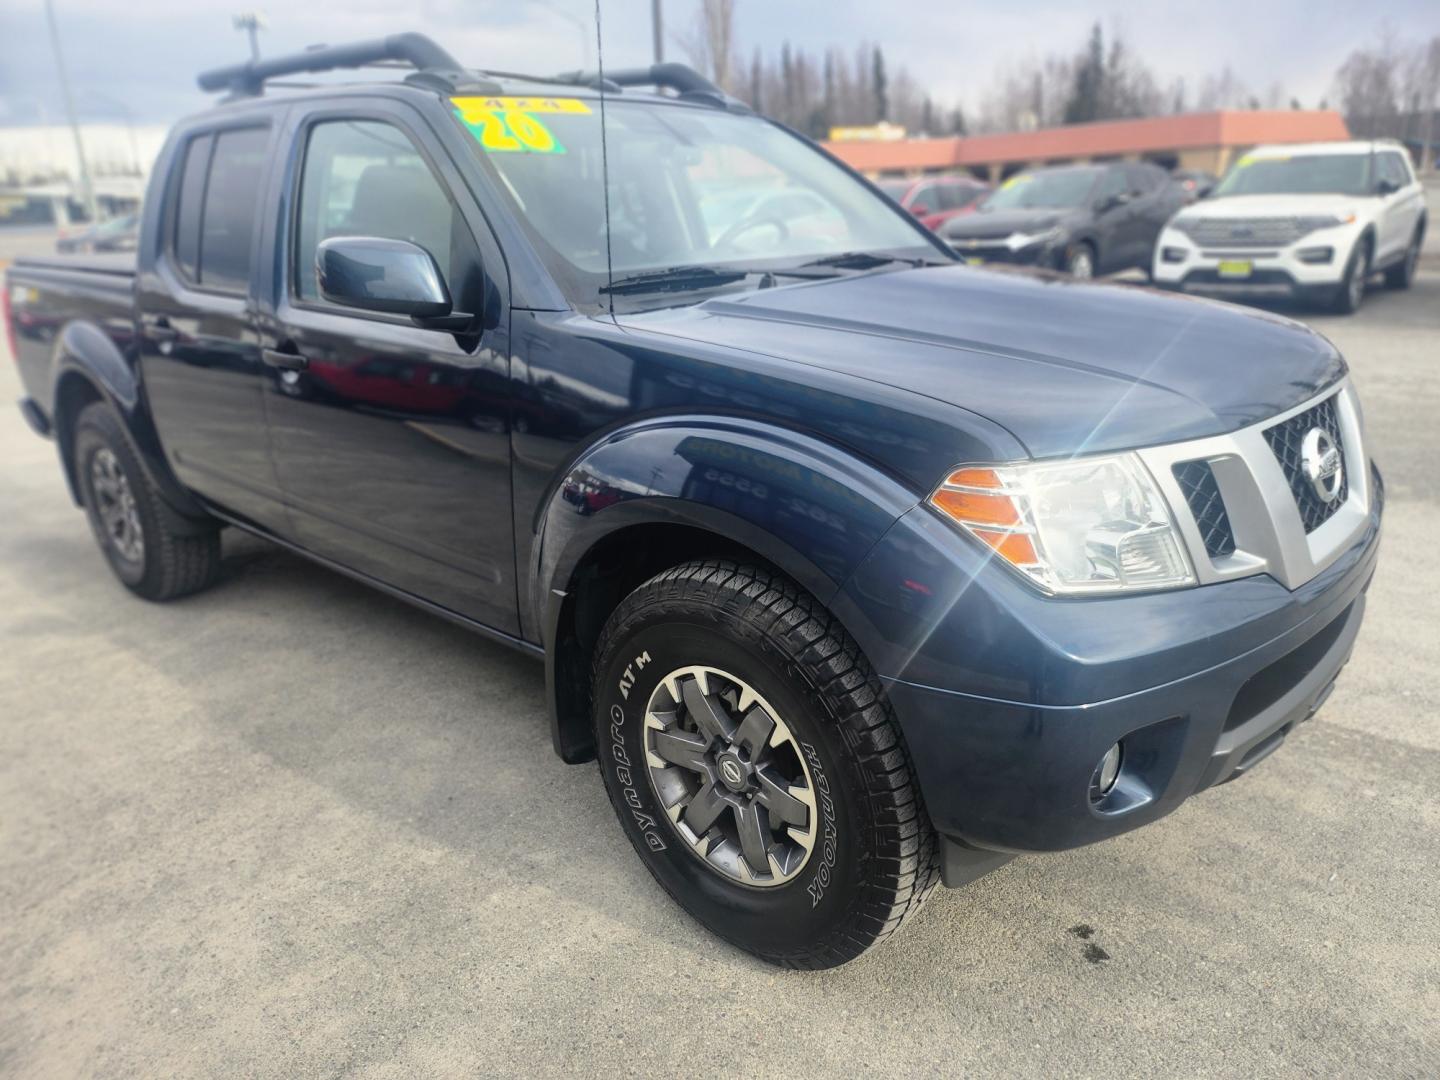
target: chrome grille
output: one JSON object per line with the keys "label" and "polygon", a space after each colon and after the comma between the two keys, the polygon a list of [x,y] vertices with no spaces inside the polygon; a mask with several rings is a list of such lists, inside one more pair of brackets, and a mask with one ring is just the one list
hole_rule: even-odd
{"label": "chrome grille", "polygon": [[1312,230],[1309,224],[1296,216],[1279,217],[1229,218],[1200,217],[1193,220],[1178,219],[1171,224],[1201,246],[1250,247],[1283,247],[1295,242]]}
{"label": "chrome grille", "polygon": [[[1307,535],[1322,525],[1346,502],[1349,485],[1349,463],[1346,459],[1344,443],[1335,406],[1335,398],[1331,397],[1311,408],[1265,430],[1264,435],[1281,466],[1293,494]],[[1301,459],[1302,442],[1309,431],[1317,427],[1325,431],[1341,454],[1341,482],[1335,499],[1327,502],[1316,492],[1303,467]]]}
{"label": "chrome grille", "polygon": [[1177,464],[1172,468],[1175,478],[1194,517],[1207,553],[1213,559],[1235,553],[1236,545],[1230,520],[1210,463],[1204,460],[1194,460]]}

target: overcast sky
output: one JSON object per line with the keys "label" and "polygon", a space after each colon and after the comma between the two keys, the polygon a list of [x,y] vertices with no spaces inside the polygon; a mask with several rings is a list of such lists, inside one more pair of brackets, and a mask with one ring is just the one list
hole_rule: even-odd
{"label": "overcast sky", "polygon": [[[740,55],[787,40],[813,51],[871,40],[883,46],[893,65],[905,64],[938,101],[977,109],[995,68],[1017,58],[1079,47],[1093,21],[1120,27],[1163,83],[1182,75],[1192,87],[1227,64],[1258,94],[1275,81],[1310,107],[1329,92],[1335,70],[1353,47],[1373,43],[1386,27],[1399,38],[1421,40],[1440,32],[1440,2],[1431,0],[1231,0],[1107,2],[913,0],[904,4],[866,0],[736,0]],[[469,66],[545,73],[573,69],[594,58],[594,0],[291,0],[283,5],[272,0],[53,0],[82,120],[121,119],[127,109],[140,121],[167,122],[206,105],[194,83],[196,71],[245,58],[245,39],[230,26],[232,13],[256,5],[270,23],[261,40],[262,53],[274,53],[409,30],[433,35]],[[0,0],[0,124],[64,118],[41,0]],[[650,0],[603,0],[605,63],[617,67],[650,60]],[[695,0],[663,0],[670,30],[688,30],[694,18]],[[666,42],[670,59],[684,55],[673,40]]]}

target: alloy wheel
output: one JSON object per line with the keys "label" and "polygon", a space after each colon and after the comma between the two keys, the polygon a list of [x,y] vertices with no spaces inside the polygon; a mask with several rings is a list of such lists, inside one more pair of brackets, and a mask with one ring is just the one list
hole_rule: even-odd
{"label": "alloy wheel", "polygon": [[1082,247],[1073,252],[1069,260],[1069,273],[1074,279],[1087,280],[1093,278],[1093,262],[1088,249]]}
{"label": "alloy wheel", "polygon": [[714,667],[690,666],[675,670],[661,680],[648,703],[645,718],[646,763],[650,781],[675,830],[695,855],[723,877],[749,886],[770,887],[787,883],[805,866],[815,846],[817,833],[816,789],[801,746],[781,716],[743,679]]}
{"label": "alloy wheel", "polygon": [[142,561],[144,556],[144,540],[138,509],[128,478],[118,459],[110,449],[102,447],[92,457],[90,470],[91,488],[96,500],[96,512],[107,541],[122,558],[133,563]]}
{"label": "alloy wheel", "polygon": [[1370,262],[1368,253],[1362,251],[1355,269],[1347,286],[1350,292],[1350,305],[1352,309],[1357,308],[1362,302],[1368,276]]}

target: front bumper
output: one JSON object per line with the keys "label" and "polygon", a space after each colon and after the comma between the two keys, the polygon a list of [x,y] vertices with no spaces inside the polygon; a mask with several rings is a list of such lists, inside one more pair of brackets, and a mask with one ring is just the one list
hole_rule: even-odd
{"label": "front bumper", "polygon": [[[1343,281],[1347,263],[1361,231],[1355,225],[1314,231],[1292,244],[1276,248],[1197,245],[1187,234],[1171,228],[1163,230],[1155,249],[1152,265],[1152,281],[1160,286],[1186,292],[1219,297],[1291,299],[1322,302],[1331,298]],[[1301,259],[1301,252],[1329,249],[1328,261],[1312,262]],[[1177,263],[1165,260],[1167,250],[1183,256]]]}
{"label": "front bumper", "polygon": [[[1077,602],[1041,599],[997,566],[966,567],[954,544],[952,565],[910,571],[897,591],[892,566],[914,564],[921,549],[936,550],[928,511],[912,512],[880,543],[834,604],[842,618],[861,620],[860,637],[892,637],[901,619],[920,620],[921,632],[894,650],[876,642],[876,668],[893,676],[885,680],[933,823],[951,843],[946,851],[1029,852],[1061,850],[1101,840],[1158,819],[1197,792],[1242,775],[1266,757],[1324,702],[1356,639],[1378,551],[1384,492],[1377,472],[1367,525],[1340,558],[1292,593],[1266,574],[1173,592]],[[1121,776],[1109,795],[1092,801],[1091,780],[1103,754],[1123,739]],[[946,873],[947,882],[974,876],[961,869]],[[894,599],[888,607],[876,602],[887,591]]]}

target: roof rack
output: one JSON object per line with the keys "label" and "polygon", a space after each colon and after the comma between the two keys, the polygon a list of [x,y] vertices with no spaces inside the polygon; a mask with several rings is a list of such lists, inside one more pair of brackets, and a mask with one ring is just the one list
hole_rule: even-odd
{"label": "roof rack", "polygon": [[405,33],[378,39],[337,46],[317,46],[296,54],[251,61],[203,72],[197,77],[201,90],[213,92],[230,90],[232,97],[260,96],[268,79],[304,72],[319,72],[387,64],[412,67],[416,70],[405,81],[447,92],[465,84],[488,93],[499,92],[499,85],[489,83],[478,84],[475,76],[467,71],[444,49],[427,36],[417,33]]}
{"label": "roof rack", "polygon": [[750,110],[744,103],[726,94],[722,89],[688,65],[673,62],[652,65],[648,67],[604,72],[603,77],[597,72],[572,72],[558,75],[544,81],[584,86],[608,92],[618,92],[625,87],[650,86],[674,90],[681,99],[728,109]]}

